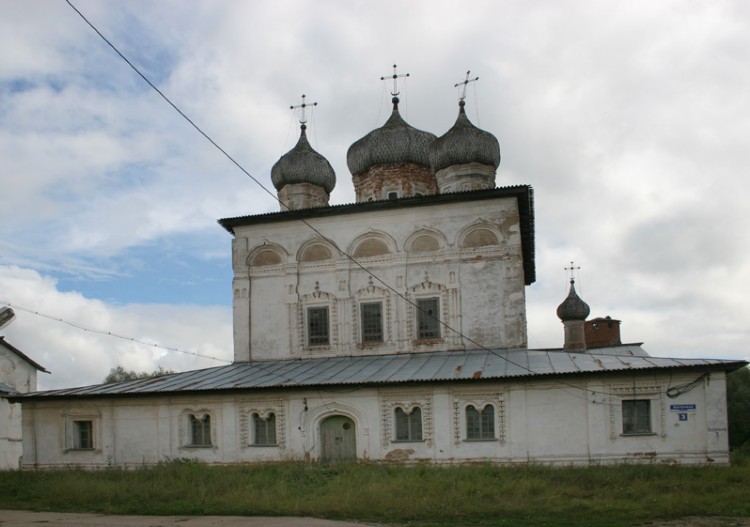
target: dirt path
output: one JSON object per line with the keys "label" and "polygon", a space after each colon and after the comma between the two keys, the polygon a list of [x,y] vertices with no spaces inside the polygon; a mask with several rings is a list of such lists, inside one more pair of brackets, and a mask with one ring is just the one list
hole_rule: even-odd
{"label": "dirt path", "polygon": [[286,527],[364,527],[372,524],[345,522],[309,518],[287,517],[248,517],[226,516],[137,516],[42,512],[36,512],[12,510],[0,510],[0,527],[145,527]]}

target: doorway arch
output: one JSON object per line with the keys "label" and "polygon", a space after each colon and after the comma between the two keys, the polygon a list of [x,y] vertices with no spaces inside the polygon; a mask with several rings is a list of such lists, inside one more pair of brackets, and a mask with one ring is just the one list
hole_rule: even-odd
{"label": "doorway arch", "polygon": [[357,461],[356,436],[356,424],[351,418],[344,415],[331,415],[320,422],[320,460],[322,464],[333,464],[351,462]]}

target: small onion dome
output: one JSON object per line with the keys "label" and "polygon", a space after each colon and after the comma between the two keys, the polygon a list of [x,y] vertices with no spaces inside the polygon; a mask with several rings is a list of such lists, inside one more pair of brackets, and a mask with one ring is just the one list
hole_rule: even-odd
{"label": "small onion dome", "polygon": [[275,163],[271,170],[271,179],[277,191],[281,190],[287,184],[309,183],[323,187],[329,195],[334,188],[336,181],[335,172],[327,159],[314,150],[309,143],[306,136],[306,126],[302,124],[300,138],[295,146]]}
{"label": "small onion dome", "polygon": [[458,117],[453,127],[431,144],[429,151],[429,157],[432,170],[436,172],[449,166],[472,163],[479,163],[492,166],[497,169],[501,160],[499,143],[495,136],[474,126],[467,117],[464,108],[464,101],[460,101],[459,105],[460,109]]}
{"label": "small onion dome", "polygon": [[574,280],[571,280],[569,293],[567,297],[557,308],[557,315],[560,320],[564,322],[569,321],[585,321],[590,312],[590,308],[576,293],[574,285]]}
{"label": "small onion dome", "polygon": [[412,163],[430,168],[428,151],[430,144],[437,138],[434,134],[416,129],[405,122],[398,112],[398,97],[392,99],[394,105],[392,115],[382,127],[372,131],[351,145],[347,153],[347,164],[352,175],[364,174],[371,166],[381,164]]}

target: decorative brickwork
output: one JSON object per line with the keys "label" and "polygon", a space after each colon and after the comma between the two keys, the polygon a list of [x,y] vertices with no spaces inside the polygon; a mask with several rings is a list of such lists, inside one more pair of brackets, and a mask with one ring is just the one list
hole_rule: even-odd
{"label": "decorative brickwork", "polygon": [[429,195],[437,193],[437,184],[430,168],[412,163],[399,163],[397,164],[383,164],[372,166],[365,173],[354,175],[353,180],[357,202],[385,200],[389,198],[389,194],[396,193],[398,198],[415,196],[416,194]]}
{"label": "decorative brickwork", "polygon": [[401,408],[407,414],[412,412],[415,407],[420,407],[422,414],[422,436],[427,447],[432,447],[434,435],[433,430],[433,410],[432,395],[429,393],[413,393],[405,392],[403,393],[388,394],[381,397],[382,441],[383,447],[387,447],[390,442],[394,440],[394,412],[396,408]]}

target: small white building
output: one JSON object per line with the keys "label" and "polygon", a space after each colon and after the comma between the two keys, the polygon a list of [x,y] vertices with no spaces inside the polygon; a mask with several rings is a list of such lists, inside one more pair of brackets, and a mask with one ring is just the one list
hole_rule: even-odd
{"label": "small white building", "polygon": [[0,336],[0,470],[13,469],[19,468],[22,451],[22,431],[21,404],[17,402],[12,402],[10,398],[19,394],[35,391],[37,386],[37,371],[49,373],[46,369],[31,359],[18,349],[6,341],[4,337]]}
{"label": "small white building", "polygon": [[328,206],[336,175],[327,160],[308,145],[304,123],[298,144],[272,167],[272,179],[283,207],[280,212],[219,220],[232,235],[234,335],[234,364],[130,382],[36,393],[24,396],[24,467],[142,465],[180,457],[222,464],[280,460],[404,462],[593,463],[631,462],[728,463],[725,374],[746,362],[650,357],[638,344],[622,345],[610,322],[605,346],[587,347],[585,334],[597,335],[601,318],[585,326],[589,309],[573,289],[557,311],[564,325],[565,347],[557,350],[527,349],[525,287],[535,281],[533,194],[529,185],[494,188],[501,153],[496,138],[470,124],[461,104],[456,124],[440,138],[409,126],[400,116],[396,97],[389,121],[351,145],[347,157],[356,192],[356,204]]}

